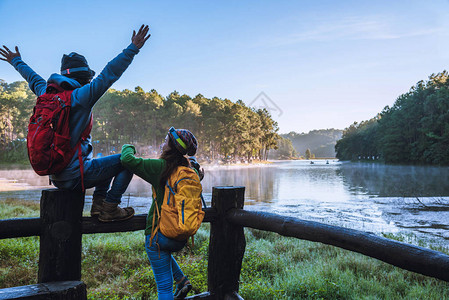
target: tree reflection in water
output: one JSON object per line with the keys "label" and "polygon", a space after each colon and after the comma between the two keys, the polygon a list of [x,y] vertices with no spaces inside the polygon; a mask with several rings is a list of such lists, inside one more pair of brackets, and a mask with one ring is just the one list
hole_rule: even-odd
{"label": "tree reflection in water", "polygon": [[348,186],[350,191],[355,194],[364,193],[381,197],[444,197],[449,196],[449,170],[447,167],[413,166],[386,165],[375,163],[343,163],[337,173],[337,175],[342,177],[344,181]]}

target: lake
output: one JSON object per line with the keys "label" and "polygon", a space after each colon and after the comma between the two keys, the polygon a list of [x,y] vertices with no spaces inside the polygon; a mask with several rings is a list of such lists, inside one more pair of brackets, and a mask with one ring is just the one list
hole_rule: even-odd
{"label": "lake", "polygon": [[[358,163],[318,160],[314,160],[312,165],[310,161],[276,161],[266,165],[244,166],[207,166],[203,186],[205,200],[210,203],[212,187],[228,185],[245,186],[245,208],[249,210],[259,210],[361,230],[378,233],[410,234],[434,244],[446,246],[449,239],[449,168],[445,167],[384,165],[376,163]],[[17,198],[39,202],[41,188],[49,188],[47,177],[39,177],[31,169],[17,170],[0,170],[0,201],[10,198]],[[147,213],[151,200],[150,184],[135,176],[122,199],[122,204],[134,206],[137,213]],[[86,198],[86,210],[90,206],[92,190],[88,190]]]}

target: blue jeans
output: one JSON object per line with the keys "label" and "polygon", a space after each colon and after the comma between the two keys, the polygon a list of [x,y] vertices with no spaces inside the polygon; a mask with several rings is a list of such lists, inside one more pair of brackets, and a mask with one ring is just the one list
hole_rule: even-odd
{"label": "blue jeans", "polygon": [[176,261],[170,253],[181,250],[185,245],[187,241],[178,241],[165,237],[162,233],[158,232],[153,239],[151,246],[150,245],[150,235],[146,235],[145,247],[153,272],[157,286],[158,296],[159,300],[174,299],[173,290],[173,278],[176,282],[181,280],[184,276],[184,275]]}
{"label": "blue jeans", "polygon": [[[93,197],[100,196],[105,197],[107,202],[114,203],[120,203],[122,195],[126,190],[132,178],[133,173],[123,167],[120,160],[120,154],[116,154],[96,159],[93,159],[84,163],[84,185],[85,189],[95,187]],[[58,188],[72,190],[81,191],[81,177],[79,177],[66,181],[53,181],[53,184]]]}

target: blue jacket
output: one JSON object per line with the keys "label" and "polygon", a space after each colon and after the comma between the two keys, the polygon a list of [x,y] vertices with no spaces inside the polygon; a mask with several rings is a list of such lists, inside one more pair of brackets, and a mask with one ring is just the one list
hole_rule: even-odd
{"label": "blue jacket", "polygon": [[[64,81],[74,88],[71,98],[71,108],[69,124],[71,139],[71,146],[75,147],[80,138],[81,134],[89,123],[93,107],[103,94],[111,87],[114,82],[118,80],[123,73],[131,63],[134,57],[139,51],[137,47],[131,43],[126,49],[106,65],[99,75],[89,84],[82,86],[75,80],[58,74],[52,74],[47,82],[18,57],[14,58],[11,63],[15,68],[29,84],[30,89],[38,96],[44,94],[48,84],[55,83],[59,85]],[[68,166],[60,173],[54,175],[50,175],[50,180],[63,181],[73,179],[80,176],[78,155],[77,151]],[[92,149],[91,136],[87,140],[82,143],[82,153],[84,164],[84,168],[87,169],[93,156]]]}

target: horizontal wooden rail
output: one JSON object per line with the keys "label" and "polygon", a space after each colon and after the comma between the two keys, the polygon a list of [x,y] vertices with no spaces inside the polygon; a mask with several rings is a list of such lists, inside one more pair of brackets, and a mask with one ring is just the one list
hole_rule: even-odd
{"label": "horizontal wooden rail", "polygon": [[136,231],[145,229],[146,225],[146,214],[140,214],[135,216],[128,220],[119,222],[111,222],[105,223],[98,221],[98,218],[94,217],[82,217],[82,234],[103,233],[123,232],[132,231]]}
{"label": "horizontal wooden rail", "polygon": [[301,220],[296,218],[277,215],[270,213],[233,209],[228,212],[226,217],[228,221],[234,224],[246,227],[268,231],[277,233],[284,236],[297,238],[331,245],[366,255],[380,260],[404,269],[443,280],[449,282],[449,256],[440,252],[388,239],[374,234],[352,229],[324,224],[316,222]]}
{"label": "horizontal wooden rail", "polygon": [[[89,217],[82,217],[82,234],[106,233],[121,232],[144,230],[146,226],[146,214],[139,214],[128,220],[120,222],[115,222],[105,223],[99,222],[97,218]],[[19,219],[8,219],[0,220],[0,239],[24,237],[35,236],[39,236],[41,231],[41,224],[40,218],[23,218]],[[205,217],[203,222],[211,222],[217,215],[215,209],[211,208],[205,208]]]}
{"label": "horizontal wooden rail", "polygon": [[[146,220],[147,214],[139,214],[128,220],[120,222],[116,222],[104,223],[100,222],[97,218],[87,217],[83,217],[82,230],[82,234],[107,233],[120,232],[135,231],[142,230],[146,228]],[[215,209],[209,208],[205,208],[205,217],[203,222],[210,222],[217,216]]]}
{"label": "horizontal wooden rail", "polygon": [[17,218],[15,219],[6,219],[0,220],[0,239],[13,238],[21,237],[38,236],[40,233],[40,218]]}
{"label": "horizontal wooden rail", "polygon": [[81,281],[60,281],[56,282],[41,283],[32,285],[21,286],[1,289],[0,290],[0,299],[70,299],[83,300],[87,298],[86,284]]}

